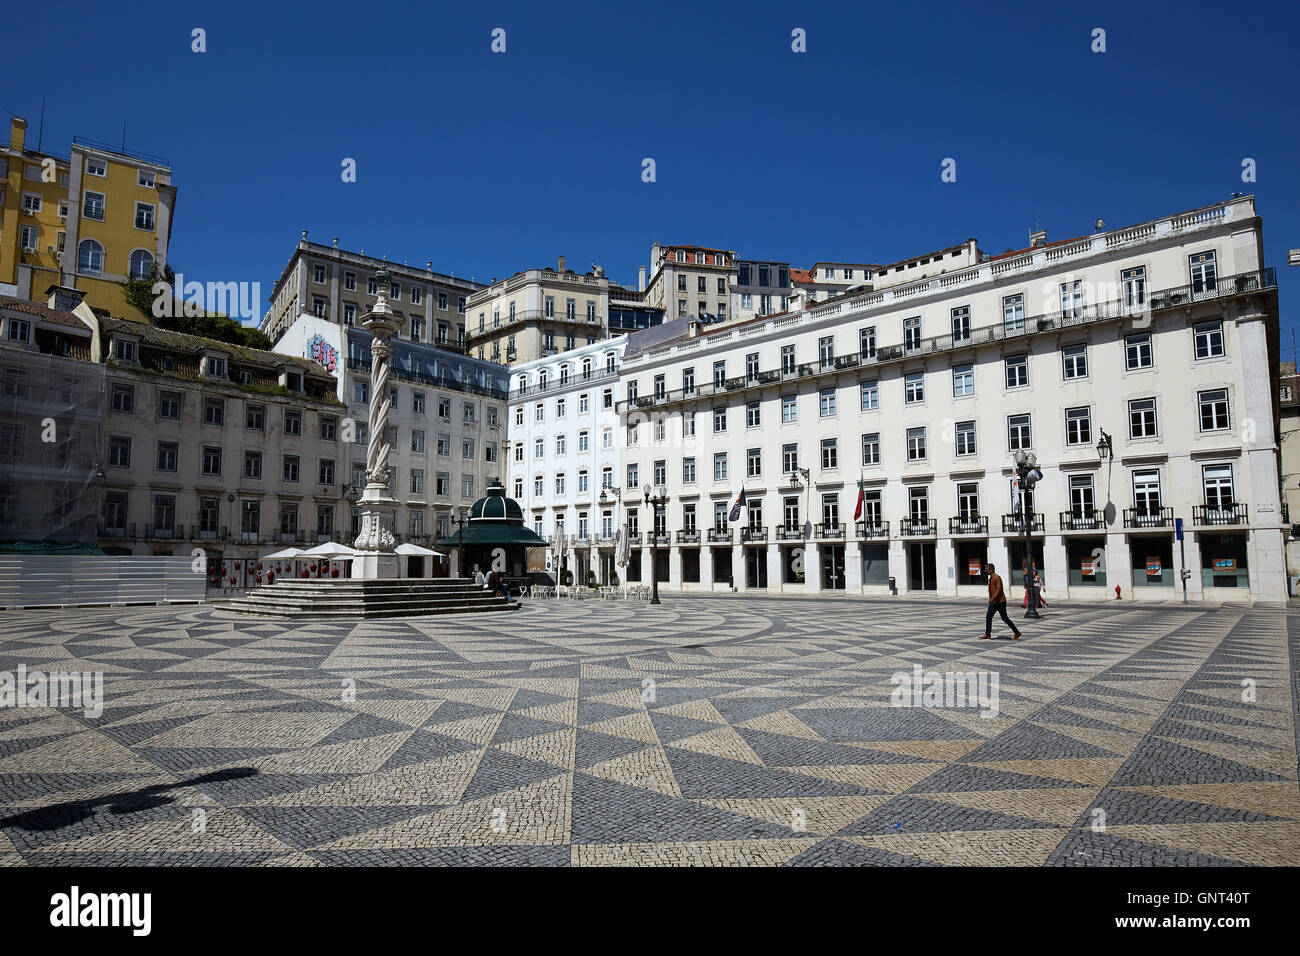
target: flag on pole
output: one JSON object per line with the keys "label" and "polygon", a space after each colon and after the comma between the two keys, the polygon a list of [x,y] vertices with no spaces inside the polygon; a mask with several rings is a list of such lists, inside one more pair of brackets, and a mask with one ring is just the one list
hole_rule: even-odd
{"label": "flag on pole", "polygon": [[858,485],[858,493],[853,518],[854,522],[860,521],[864,505],[864,482],[861,476]]}
{"label": "flag on pole", "polygon": [[731,523],[737,522],[740,516],[741,508],[746,506],[746,498],[744,489],[742,488],[732,507],[728,520]]}

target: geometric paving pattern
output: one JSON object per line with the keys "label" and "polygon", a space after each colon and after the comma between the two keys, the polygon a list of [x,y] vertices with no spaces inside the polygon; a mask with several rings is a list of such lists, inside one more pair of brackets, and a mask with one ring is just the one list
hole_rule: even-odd
{"label": "geometric paving pattern", "polygon": [[[528,601],[517,614],[312,624],[227,619],[210,608],[150,608],[6,613],[0,617],[0,669],[103,671],[106,707],[98,719],[67,710],[0,709],[0,865],[417,865],[1300,865],[1297,716],[1300,619],[1280,607],[1198,609],[1164,606],[1055,606],[1018,641],[980,641],[982,601],[670,596],[661,608],[626,602]],[[892,707],[890,676],[918,665],[927,671],[989,671],[999,675],[999,712],[990,718],[969,707]],[[1254,682],[1254,700],[1243,699],[1243,680]]]}

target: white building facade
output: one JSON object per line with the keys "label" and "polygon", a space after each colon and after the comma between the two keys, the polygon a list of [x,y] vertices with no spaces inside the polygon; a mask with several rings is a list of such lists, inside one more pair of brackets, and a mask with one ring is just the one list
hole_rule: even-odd
{"label": "white building facade", "polygon": [[[1033,560],[1044,578],[1047,598],[1180,599],[1185,567],[1189,599],[1283,599],[1286,593],[1277,445],[1277,301],[1274,275],[1263,263],[1260,221],[1250,196],[1125,228],[1009,253],[790,314],[735,323],[714,332],[690,321],[673,338],[628,342],[619,383],[624,521],[637,547],[627,578],[649,582],[652,554],[661,587],[706,590],[735,587],[773,592],[924,593],[985,595],[984,562],[1018,582],[1025,551],[1024,525],[1011,495],[1016,451],[1034,452],[1044,474],[1029,502]],[[667,507],[650,517],[641,501],[643,484],[667,487]],[[747,506],[729,520],[742,488]]]}
{"label": "white building facade", "polygon": [[567,555],[563,565],[585,584],[591,571],[602,585],[622,576],[615,564],[617,535],[624,519],[619,501],[621,428],[616,407],[619,395],[619,371],[628,336],[619,336],[512,367],[510,374],[507,493],[522,506],[526,523],[552,545],[552,573],[562,537]]}

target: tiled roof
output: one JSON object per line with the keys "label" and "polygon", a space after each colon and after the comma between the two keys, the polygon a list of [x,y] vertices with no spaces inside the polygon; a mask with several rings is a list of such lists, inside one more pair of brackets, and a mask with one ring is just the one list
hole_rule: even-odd
{"label": "tiled roof", "polygon": [[27,313],[38,317],[45,321],[63,326],[69,327],[88,334],[92,331],[82,319],[75,314],[54,309],[47,306],[9,297],[0,297],[0,308]]}
{"label": "tiled roof", "polygon": [[795,268],[791,268],[790,273],[790,278],[792,283],[812,283],[814,280],[809,270]]}
{"label": "tiled roof", "polygon": [[164,329],[157,326],[116,319],[101,319],[101,327],[105,333],[123,332],[138,337],[141,343],[149,346],[196,353],[209,349],[226,353],[235,361],[271,367],[281,365],[288,365],[321,377],[329,377],[329,373],[318,364],[309,359],[256,349],[225,342]]}

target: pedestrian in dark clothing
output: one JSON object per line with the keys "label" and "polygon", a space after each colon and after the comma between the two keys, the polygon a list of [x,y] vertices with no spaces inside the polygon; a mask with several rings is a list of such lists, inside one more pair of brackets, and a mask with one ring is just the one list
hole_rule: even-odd
{"label": "pedestrian in dark clothing", "polygon": [[487,581],[487,586],[490,591],[501,595],[508,601],[509,597],[508,589],[503,572],[499,570],[493,570],[489,575]]}
{"label": "pedestrian in dark clothing", "polygon": [[980,639],[991,639],[991,630],[994,614],[998,613],[1006,624],[1012,629],[1013,633],[1011,640],[1020,640],[1021,632],[1008,617],[1006,609],[1007,603],[1002,578],[996,573],[994,565],[988,563],[985,568],[989,578],[989,599],[986,620],[985,632]]}

